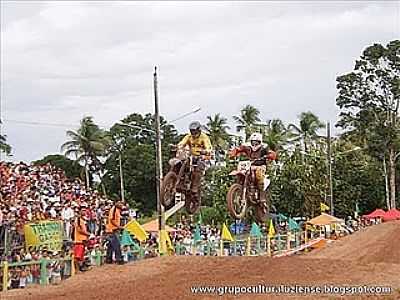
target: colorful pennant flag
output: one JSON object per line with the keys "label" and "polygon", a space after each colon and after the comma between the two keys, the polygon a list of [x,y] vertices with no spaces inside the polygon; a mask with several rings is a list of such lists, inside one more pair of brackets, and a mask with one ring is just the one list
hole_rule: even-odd
{"label": "colorful pennant flag", "polygon": [[272,219],[270,219],[269,229],[268,231],[268,235],[269,237],[273,237],[276,233],[272,222]]}
{"label": "colorful pennant flag", "polygon": [[261,237],[262,235],[261,231],[259,227],[256,223],[253,223],[251,228],[250,235],[251,236],[257,237]]}
{"label": "colorful pennant flag", "polygon": [[199,224],[197,224],[195,229],[194,238],[194,242],[196,243],[202,240],[201,237],[200,231],[200,227]]}
{"label": "colorful pennant flag", "polygon": [[223,240],[234,241],[234,240],[230,232],[225,223],[224,222],[222,229],[221,239]]}
{"label": "colorful pennant flag", "polygon": [[320,203],[320,206],[321,212],[325,211],[330,209],[331,208],[327,205],[323,203]]}
{"label": "colorful pennant flag", "polygon": [[128,231],[129,233],[133,235],[141,242],[145,241],[147,238],[147,234],[145,230],[143,228],[136,220],[132,220],[125,225],[124,229]]}
{"label": "colorful pennant flag", "polygon": [[299,225],[296,222],[296,221],[291,218],[289,218],[288,221],[289,230],[292,231],[296,231],[300,229]]}

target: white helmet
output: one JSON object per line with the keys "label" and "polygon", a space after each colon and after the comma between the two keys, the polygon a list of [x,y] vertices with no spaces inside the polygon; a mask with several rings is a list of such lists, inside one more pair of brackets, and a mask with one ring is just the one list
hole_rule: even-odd
{"label": "white helmet", "polygon": [[253,133],[250,137],[250,141],[252,150],[255,151],[259,150],[261,148],[262,144],[262,134],[260,133]]}

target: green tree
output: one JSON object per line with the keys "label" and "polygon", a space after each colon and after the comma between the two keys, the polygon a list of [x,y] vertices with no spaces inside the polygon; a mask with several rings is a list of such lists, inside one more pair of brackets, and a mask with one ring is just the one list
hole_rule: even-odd
{"label": "green tree", "polygon": [[290,133],[283,123],[281,119],[271,119],[273,120],[268,120],[267,124],[263,128],[263,142],[267,144],[270,149],[276,151],[281,150],[290,143]]}
{"label": "green tree", "polygon": [[226,149],[229,144],[230,140],[230,136],[227,131],[227,130],[231,128],[227,125],[227,119],[223,117],[221,117],[219,113],[212,116],[208,116],[207,119],[208,119],[207,126],[207,134],[209,135],[211,143],[216,150],[219,150]]}
{"label": "green tree", "polygon": [[7,156],[8,155],[11,153],[11,149],[12,149],[10,145],[8,144],[6,140],[7,140],[7,136],[5,135],[0,135],[0,152],[4,152]]}
{"label": "green tree", "polygon": [[308,150],[308,146],[312,143],[312,141],[319,137],[317,131],[325,127],[325,126],[314,113],[309,111],[307,112],[302,112],[299,117],[299,126],[292,124],[288,125],[288,129],[292,131],[293,138],[292,141],[294,142],[298,142],[302,145],[305,152],[309,151]]}
{"label": "green tree", "polygon": [[80,177],[81,174],[83,169],[79,164],[72,160],[65,157],[65,156],[57,154],[53,154],[55,155],[48,155],[43,158],[44,159],[38,160],[33,162],[34,165],[44,165],[48,163],[64,171],[66,176],[70,179],[74,179]]}
{"label": "green tree", "polygon": [[260,111],[256,108],[250,105],[246,105],[241,111],[239,116],[233,116],[233,118],[238,124],[236,127],[237,132],[241,132],[244,131],[245,133],[245,139],[247,140],[250,136],[253,131],[258,131],[260,130],[260,126],[259,122],[261,121],[259,115],[260,115]]}
{"label": "green tree", "polygon": [[[109,133],[113,140],[113,142],[107,150],[107,159],[105,163],[105,168],[107,172],[104,177],[105,184],[112,198],[116,198],[120,197],[120,182],[119,160],[120,153],[122,160],[122,171],[124,179],[125,193],[126,200],[133,206],[139,209],[146,215],[152,215],[156,207],[156,193],[155,147],[154,116],[151,114],[144,115],[133,113],[111,127]],[[164,173],[169,169],[168,161],[171,157],[171,150],[170,145],[178,143],[178,135],[176,130],[173,125],[168,124],[164,118],[160,117],[160,121],[162,141],[162,157]],[[130,126],[119,125],[122,123]]]}
{"label": "green tree", "polygon": [[89,169],[95,172],[101,169],[99,157],[103,156],[107,147],[110,142],[105,131],[100,129],[94,122],[92,117],[85,117],[81,120],[79,129],[76,131],[68,130],[67,135],[70,139],[61,146],[61,149],[66,157],[74,156],[76,161],[84,164],[86,183],[86,187],[90,189]]}
{"label": "green tree", "polygon": [[336,102],[340,109],[340,118],[336,126],[343,128],[348,136],[355,136],[362,137],[362,146],[368,146],[372,152],[384,154],[384,159],[388,159],[390,188],[390,208],[396,208],[396,161],[399,151],[399,118],[398,118],[400,99],[400,40],[393,40],[385,47],[380,44],[375,44],[366,48],[363,52],[359,60],[357,60],[353,71],[338,77],[337,82],[338,95]]}

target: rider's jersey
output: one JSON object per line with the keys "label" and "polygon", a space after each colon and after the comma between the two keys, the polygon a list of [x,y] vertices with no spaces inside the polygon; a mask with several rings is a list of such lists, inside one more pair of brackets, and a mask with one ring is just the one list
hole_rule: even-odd
{"label": "rider's jersey", "polygon": [[[253,161],[254,160],[261,159],[259,158],[265,157],[270,160],[275,160],[276,158],[276,153],[273,151],[269,150],[265,147],[264,146],[260,148],[256,151],[253,151],[251,146],[246,145],[242,145],[232,150],[231,154],[234,156],[237,156],[241,154],[243,154],[249,159]],[[257,165],[266,165],[266,160],[264,161],[260,161],[254,164]]]}
{"label": "rider's jersey", "polygon": [[191,134],[187,134],[179,143],[178,146],[189,146],[191,150],[192,155],[199,156],[201,151],[203,150],[207,151],[211,151],[212,147],[211,142],[209,138],[205,133],[201,133],[199,136],[194,138]]}

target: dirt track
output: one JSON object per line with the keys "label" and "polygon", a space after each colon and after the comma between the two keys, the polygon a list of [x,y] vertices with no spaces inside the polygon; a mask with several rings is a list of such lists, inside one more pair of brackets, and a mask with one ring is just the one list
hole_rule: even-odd
{"label": "dirt track", "polygon": [[[245,286],[262,284],[267,285],[293,284],[302,285],[372,285],[391,286],[395,291],[384,299],[400,299],[400,222],[391,222],[372,227],[332,243],[325,248],[316,252],[290,257],[277,258],[255,257],[168,257],[149,259],[123,266],[106,266],[78,275],[59,286],[35,287],[24,290],[13,290],[1,295],[1,299],[38,299],[42,300],[73,299],[191,299],[332,299],[332,296],[316,296],[312,297],[281,295],[270,295],[220,296],[209,294],[191,294],[190,286],[210,285],[214,286],[235,285]],[[382,299],[382,297],[370,296],[353,296],[348,299]]]}

